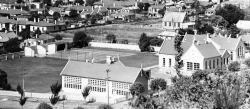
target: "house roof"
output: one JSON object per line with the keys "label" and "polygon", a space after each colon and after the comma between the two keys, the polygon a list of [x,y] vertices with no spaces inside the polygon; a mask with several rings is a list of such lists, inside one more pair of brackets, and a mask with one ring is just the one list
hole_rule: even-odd
{"label": "house roof", "polygon": [[6,32],[0,32],[0,42],[6,42],[10,39],[12,38],[19,37],[13,32],[4,33]]}
{"label": "house roof", "polygon": [[[165,40],[163,43],[163,44],[159,52],[159,54],[163,54],[172,55],[178,54],[177,53],[174,47],[174,40]],[[189,42],[185,41],[187,42],[182,42],[181,48],[182,47],[183,48],[183,52],[186,52],[188,49],[192,44],[193,43]]]}
{"label": "house roof", "polygon": [[170,12],[179,12],[180,11],[179,8],[175,7],[172,7],[165,9]]}
{"label": "house roof", "polygon": [[162,8],[166,5],[162,4],[158,4],[160,5],[151,5],[150,7],[158,9],[164,9]]}
{"label": "house roof", "polygon": [[164,31],[159,34],[157,35],[160,36],[170,36],[175,37],[176,36],[176,32],[174,31]]}
{"label": "house roof", "polygon": [[210,58],[214,57],[221,56],[221,54],[212,43],[209,43],[205,44],[195,45],[196,47],[203,56],[205,58]]}
{"label": "house roof", "polygon": [[136,68],[113,64],[109,65],[107,64],[89,63],[77,61],[71,61],[70,59],[62,71],[60,75],[64,75],[81,77],[88,78],[98,79],[102,79],[103,80],[107,78],[107,75],[106,70],[109,69],[110,71],[108,74],[110,78],[108,79],[112,81],[117,81],[130,83],[134,83],[134,82],[140,73],[141,69],[142,68]]}
{"label": "house roof", "polygon": [[173,22],[171,21],[178,22],[183,22],[185,18],[186,14],[186,12],[172,12],[166,11],[162,21]]}
{"label": "house roof", "polygon": [[240,40],[240,38],[231,38],[218,36],[216,37],[211,37],[211,41],[212,40],[216,43],[221,46],[221,49],[226,49],[232,51],[236,50],[238,44]]}
{"label": "house roof", "polygon": [[199,44],[204,44],[207,38],[207,35],[195,35],[187,34],[184,36],[184,40],[186,40],[188,42],[192,42],[195,37],[196,42],[197,41],[199,41]]}
{"label": "house roof", "polygon": [[56,25],[52,23],[48,23],[44,21],[39,21],[41,22],[38,22],[30,25],[35,26],[47,27],[52,26],[56,26]]}
{"label": "house roof", "polygon": [[28,12],[24,10],[18,9],[11,9],[5,10],[7,9],[1,9],[0,12],[2,14],[10,14],[14,15],[19,14],[28,14]]}
{"label": "house roof", "polygon": [[250,21],[246,20],[239,20],[236,25],[237,27],[241,29],[250,30],[249,24],[250,26]]}
{"label": "house roof", "polygon": [[64,10],[69,11],[72,9],[74,9],[78,11],[81,11],[87,7],[81,5],[77,6],[69,7]]}
{"label": "house roof", "polygon": [[50,35],[46,34],[42,34],[38,36],[40,37],[36,38],[39,40],[44,40],[53,39],[55,38]]}
{"label": "house roof", "polygon": [[207,1],[199,1],[199,4],[202,6],[206,6],[204,7],[211,5],[212,5],[212,3]]}
{"label": "house roof", "polygon": [[240,36],[242,40],[243,41],[249,43],[250,41],[250,35],[242,35]]}
{"label": "house roof", "polygon": [[184,3],[189,4],[195,3],[195,1],[193,0],[184,0]]}
{"label": "house roof", "polygon": [[65,11],[64,10],[63,8],[56,7],[52,7],[49,9],[55,12]]}

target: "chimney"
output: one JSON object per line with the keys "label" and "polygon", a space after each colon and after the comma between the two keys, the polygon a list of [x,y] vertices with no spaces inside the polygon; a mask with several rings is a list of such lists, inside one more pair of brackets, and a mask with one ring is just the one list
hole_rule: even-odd
{"label": "chimney", "polygon": [[21,6],[21,11],[23,11],[23,8]]}
{"label": "chimney", "polygon": [[40,18],[38,18],[38,22],[40,22]]}
{"label": "chimney", "polygon": [[14,10],[16,9],[15,5],[14,8],[13,6]]}
{"label": "chimney", "polygon": [[34,18],[34,24],[36,22],[36,18]]}
{"label": "chimney", "polygon": [[55,19],[54,24],[57,24],[57,20],[56,21]]}

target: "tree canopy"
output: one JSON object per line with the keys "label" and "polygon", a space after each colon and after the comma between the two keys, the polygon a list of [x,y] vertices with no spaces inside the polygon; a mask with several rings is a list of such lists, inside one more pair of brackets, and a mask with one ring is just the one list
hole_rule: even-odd
{"label": "tree canopy", "polygon": [[148,51],[150,51],[150,41],[148,36],[144,33],[142,33],[139,39],[139,40],[138,44],[140,49],[141,49],[141,52]]}
{"label": "tree canopy", "polygon": [[84,3],[84,1],[82,0],[75,0],[75,3],[79,3],[79,5],[83,5]]}
{"label": "tree canopy", "polygon": [[3,85],[7,84],[8,80],[7,82],[7,73],[4,71],[0,69],[0,87],[3,87]]}
{"label": "tree canopy", "polygon": [[116,36],[113,34],[109,34],[106,36],[106,40],[107,40],[111,43],[116,43]]}
{"label": "tree canopy", "polygon": [[69,15],[70,18],[74,18],[78,17],[79,14],[78,14],[77,10],[73,9],[71,9]]}
{"label": "tree canopy", "polygon": [[17,52],[21,51],[20,44],[20,40],[19,42],[18,38],[13,38],[9,39],[6,43],[3,44],[4,49],[8,52],[13,53],[13,52]]}
{"label": "tree canopy", "polygon": [[236,72],[240,70],[240,63],[237,61],[233,61],[235,62],[231,62],[228,66],[228,69],[229,71]]}
{"label": "tree canopy", "polygon": [[88,46],[88,43],[93,39],[91,37],[87,35],[84,31],[79,31],[74,34],[73,42],[74,46],[80,48]]}
{"label": "tree canopy", "polygon": [[133,96],[136,95],[138,96],[139,95],[145,92],[145,89],[143,85],[141,84],[143,83],[137,82],[136,82],[133,84],[132,85],[129,90],[130,90],[130,92]]}
{"label": "tree canopy", "polygon": [[60,13],[58,12],[54,12],[53,15],[53,19],[56,20],[61,17]]}
{"label": "tree canopy", "polygon": [[86,6],[93,6],[94,3],[98,1],[101,1],[99,0],[86,0],[85,3],[86,1]]}
{"label": "tree canopy", "polygon": [[245,16],[244,11],[239,7],[235,5],[229,4],[225,4],[221,9],[220,7],[217,11],[216,9],[216,15],[221,15],[227,22],[228,20],[229,25],[234,24],[236,24],[239,20],[243,20]]}
{"label": "tree canopy", "polygon": [[155,91],[165,90],[167,85],[167,83],[164,79],[160,78],[155,78],[157,79],[153,79],[150,84],[150,88]]}

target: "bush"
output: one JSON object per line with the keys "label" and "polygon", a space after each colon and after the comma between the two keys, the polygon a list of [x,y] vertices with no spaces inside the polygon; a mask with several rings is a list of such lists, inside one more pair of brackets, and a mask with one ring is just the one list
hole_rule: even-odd
{"label": "bush", "polygon": [[0,87],[2,87],[8,83],[7,78],[7,73],[4,71],[0,69]]}
{"label": "bush", "polygon": [[150,40],[150,45],[153,46],[161,46],[164,40],[160,38],[156,37],[151,37]]}
{"label": "bush", "polygon": [[240,63],[237,61],[233,61],[235,62],[231,62],[228,67],[228,70],[234,72],[236,72],[240,70]]}
{"label": "bush", "polygon": [[4,84],[2,88],[4,89],[2,90],[12,90],[12,86],[8,83],[9,84]]}
{"label": "bush", "polygon": [[124,39],[120,42],[123,44],[128,44],[130,42],[126,39]]}
{"label": "bush", "polygon": [[53,109],[52,106],[49,105],[49,104],[42,102],[44,103],[40,103],[36,109]]}
{"label": "bush", "polygon": [[56,34],[55,37],[56,40],[62,40],[62,36],[60,34]]}
{"label": "bush", "polygon": [[248,59],[245,59],[244,64],[248,66],[249,68],[250,66],[250,58],[246,58]]}
{"label": "bush", "polygon": [[79,31],[75,33],[74,36],[73,41],[74,45],[73,43],[74,47],[80,48],[88,46],[89,42],[93,39],[91,37],[87,35],[84,31]]}
{"label": "bush", "polygon": [[96,99],[93,97],[91,97],[87,103],[92,103],[96,102]]}
{"label": "bush", "polygon": [[116,36],[113,34],[109,34],[106,36],[106,40],[110,41],[108,42],[111,43],[116,43]]}
{"label": "bush", "polygon": [[109,105],[105,104],[100,104],[102,105],[99,105],[97,109],[112,109],[114,108]]}
{"label": "bush", "polygon": [[142,33],[139,40],[138,44],[140,49],[141,49],[141,52],[148,51],[150,51],[150,41],[148,40],[150,40],[148,36],[144,33]]}
{"label": "bush", "polygon": [[0,55],[3,54],[7,54],[7,51],[3,49],[0,50]]}
{"label": "bush", "polygon": [[112,21],[108,20],[104,23],[108,24],[112,24]]}

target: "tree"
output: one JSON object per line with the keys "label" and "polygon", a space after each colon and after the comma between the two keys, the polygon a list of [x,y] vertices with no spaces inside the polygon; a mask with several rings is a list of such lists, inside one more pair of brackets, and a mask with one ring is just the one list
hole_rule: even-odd
{"label": "tree", "polygon": [[166,7],[164,7],[164,8],[159,10],[158,13],[162,15],[163,16],[164,16],[166,9]]}
{"label": "tree", "polygon": [[138,12],[139,14],[142,10],[143,12],[144,3],[140,2],[139,3],[138,1],[137,6],[139,9],[138,8]]}
{"label": "tree", "polygon": [[8,83],[7,78],[7,73],[4,71],[0,69],[0,87],[4,87],[2,86]]}
{"label": "tree", "polygon": [[55,2],[53,6],[56,7],[60,7],[58,6],[63,4],[63,1],[62,0],[59,0],[55,1]]}
{"label": "tree", "polygon": [[89,42],[93,39],[91,37],[87,35],[84,31],[79,31],[74,34],[73,42],[74,46],[80,48],[88,46]]}
{"label": "tree", "polygon": [[19,42],[18,38],[13,38],[9,39],[6,43],[3,44],[4,49],[8,52],[14,53],[12,52],[17,52],[21,51],[20,44],[20,40]]}
{"label": "tree", "polygon": [[204,25],[203,31],[204,33],[208,33],[213,34],[214,32],[214,28],[210,25]]}
{"label": "tree", "polygon": [[97,109],[113,109],[113,107],[107,104],[102,104],[98,106]]}
{"label": "tree", "polygon": [[63,39],[61,35],[60,34],[56,34],[55,37],[56,40],[62,40]]}
{"label": "tree", "polygon": [[33,32],[32,36],[35,37],[37,34],[38,36],[42,34],[39,28],[38,28]]}
{"label": "tree", "polygon": [[88,95],[90,95],[91,90],[91,86],[87,86],[83,88],[82,95],[86,103],[87,105],[87,103],[86,99]]}
{"label": "tree", "polygon": [[148,3],[144,3],[143,11],[144,9],[144,11],[148,11],[148,9],[150,6],[150,4]]}
{"label": "tree", "polygon": [[140,49],[141,49],[141,52],[148,51],[150,51],[150,44],[149,37],[144,33],[142,33],[139,40],[138,44]]}
{"label": "tree", "polygon": [[36,109],[53,109],[50,105],[44,102],[40,103]]}
{"label": "tree", "polygon": [[244,18],[244,20],[246,20],[250,21],[250,15],[246,15]]}
{"label": "tree", "polygon": [[78,14],[77,10],[73,9],[71,9],[69,15],[70,18],[74,18],[78,17],[79,14]]}
{"label": "tree", "polygon": [[231,38],[237,38],[237,34],[241,33],[240,32],[240,29],[237,28],[235,24],[232,24],[228,29],[228,34],[231,35]]}
{"label": "tree", "polygon": [[175,59],[176,63],[175,67],[177,75],[180,77],[183,76],[180,74],[180,70],[183,66],[183,60],[182,62],[181,58],[183,54],[183,48],[181,47],[182,43],[182,39],[184,38],[179,35],[177,35],[174,40],[174,47],[176,52],[177,50],[177,54],[175,54]]}
{"label": "tree", "polygon": [[243,20],[245,16],[244,11],[237,6],[236,5],[228,4],[224,4],[226,5],[216,11],[216,15],[221,15],[227,22],[228,20],[229,25],[234,24],[236,24],[239,20]]}
{"label": "tree", "polygon": [[56,82],[56,83],[51,85],[50,88],[51,88],[52,96],[49,98],[52,105],[54,105],[58,102],[60,98],[59,94],[60,90],[61,92],[62,86],[60,83]]}
{"label": "tree", "polygon": [[86,0],[85,3],[86,1],[85,5],[88,6],[93,6],[94,3],[98,1],[101,1],[99,0]]}
{"label": "tree", "polygon": [[244,61],[244,64],[248,66],[249,68],[250,66],[250,58],[246,58]]}
{"label": "tree", "polygon": [[16,89],[21,96],[19,100],[19,102],[23,109],[23,106],[27,100],[29,98],[25,97],[25,93],[21,86],[18,84]]}
{"label": "tree", "polygon": [[111,43],[116,43],[116,36],[113,34],[109,34],[106,36],[106,40],[107,40]]}
{"label": "tree", "polygon": [[79,5],[85,4],[84,3],[84,1],[82,0],[75,0],[75,3],[79,3]]}
{"label": "tree", "polygon": [[162,38],[154,37],[150,37],[150,45],[153,46],[161,46],[164,40]]}
{"label": "tree", "polygon": [[53,15],[53,19],[56,20],[61,17],[60,13],[58,12],[54,12]]}
{"label": "tree", "polygon": [[130,92],[132,95],[133,96],[137,95],[137,96],[145,92],[145,89],[143,85],[141,84],[143,83],[137,82],[133,83],[135,84],[131,84],[133,85],[129,88]]}
{"label": "tree", "polygon": [[48,6],[52,6],[52,4],[51,0],[43,0],[43,4],[44,4]]}
{"label": "tree", "polygon": [[158,97],[159,95],[159,91],[164,90],[166,89],[167,83],[164,79],[160,78],[155,78],[157,79],[153,79],[150,84],[150,88],[154,91],[157,91],[158,93]]}
{"label": "tree", "polygon": [[228,66],[228,69],[229,71],[236,72],[240,70],[240,63],[237,61],[233,61],[235,62],[231,62]]}
{"label": "tree", "polygon": [[30,29],[26,28],[27,29],[22,29],[22,30],[19,34],[20,37],[21,35],[22,39],[23,40],[30,38]]}
{"label": "tree", "polygon": [[13,32],[17,34],[18,34],[19,26],[20,25],[14,24],[12,27]]}
{"label": "tree", "polygon": [[18,4],[23,3],[25,2],[22,0],[16,0],[16,1]]}
{"label": "tree", "polygon": [[212,25],[216,27],[218,26],[227,27],[229,25],[228,21],[225,20],[222,16],[218,15],[212,15],[210,19],[211,19]]}

